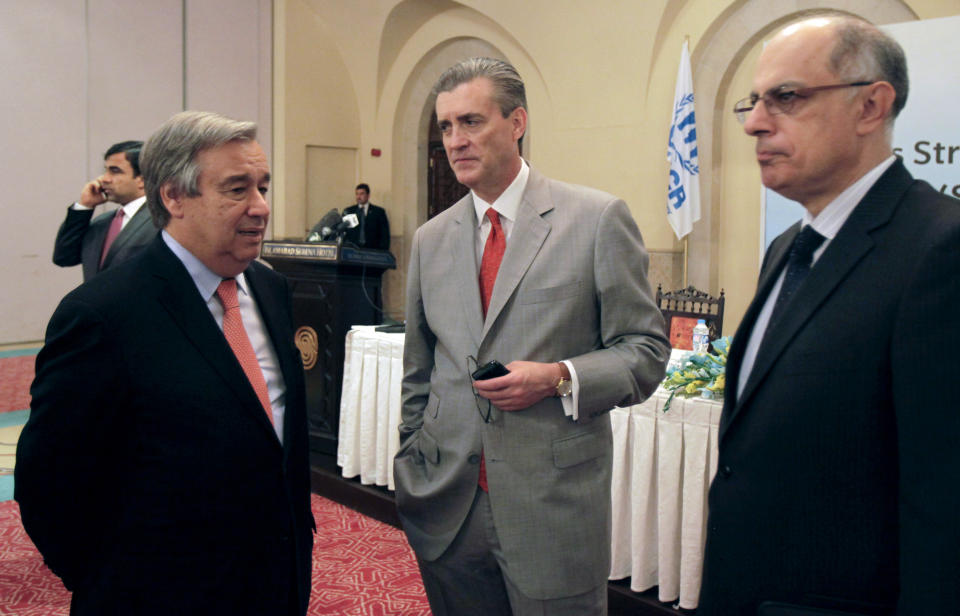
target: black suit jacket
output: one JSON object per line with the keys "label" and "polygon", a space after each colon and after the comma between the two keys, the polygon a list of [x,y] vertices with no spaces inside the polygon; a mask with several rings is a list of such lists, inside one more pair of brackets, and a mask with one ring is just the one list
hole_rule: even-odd
{"label": "black suit jacket", "polygon": [[343,215],[356,214],[362,225],[345,231],[344,239],[360,247],[383,250],[389,250],[390,238],[389,223],[384,209],[371,203],[364,218],[357,204],[344,209]]}
{"label": "black suit jacket", "polygon": [[[111,211],[93,218],[93,210],[74,210],[72,206],[68,207],[66,218],[59,229],[56,237],[52,262],[63,267],[82,264],[83,277],[86,282],[100,271],[100,259],[104,242],[115,212]],[[102,270],[123,262],[133,257],[154,239],[157,233],[147,206],[145,202],[137,211],[113,242],[104,261]]]}
{"label": "black suit jacket", "polygon": [[784,264],[799,223],[775,240],[765,258],[757,293],[735,336],[727,367],[727,392],[720,424],[718,471],[710,489],[708,530],[699,616],[754,615],[761,600],[774,600],[866,614],[955,614],[960,608],[960,489],[960,411],[954,386],[960,374],[960,319],[960,204],[912,178],[898,159],[869,191],[815,264],[778,323],[768,332],[741,396],[735,394],[745,347],[758,315]]}
{"label": "black suit jacket", "polygon": [[302,364],[294,345],[289,295],[286,280],[256,261],[244,272],[275,348],[286,386],[284,437],[282,446],[244,373],[185,268],[159,237],[137,258],[100,274],[65,297],[51,319],[31,390],[31,414],[18,444],[15,492],[25,528],[51,568],[74,593],[71,614],[197,614],[304,614],[309,596],[313,521],[309,501],[308,449]]}

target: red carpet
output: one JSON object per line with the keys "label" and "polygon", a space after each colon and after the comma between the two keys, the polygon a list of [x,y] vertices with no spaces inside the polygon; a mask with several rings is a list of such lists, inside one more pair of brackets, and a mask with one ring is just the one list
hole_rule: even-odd
{"label": "red carpet", "polygon": [[29,408],[30,402],[29,388],[34,376],[34,363],[36,358],[35,354],[14,357],[6,357],[0,358],[0,413],[25,409]]}
{"label": "red carpet", "polygon": [[[309,615],[376,616],[426,616],[430,614],[413,554],[401,531],[355,512],[320,496],[312,495],[312,506],[318,529],[313,561],[313,584]],[[69,609],[69,595],[60,582],[45,566],[23,529],[17,504],[13,501],[0,502],[0,615],[35,616],[67,616]]]}

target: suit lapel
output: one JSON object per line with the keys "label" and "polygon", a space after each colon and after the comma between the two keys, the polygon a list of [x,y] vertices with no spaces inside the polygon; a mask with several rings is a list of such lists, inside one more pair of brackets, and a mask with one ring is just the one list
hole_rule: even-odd
{"label": "suit lapel", "polygon": [[545,178],[531,168],[526,188],[519,206],[517,216],[496,279],[481,337],[485,337],[514,292],[540,250],[552,226],[543,219],[543,214],[554,208],[548,192]]}
{"label": "suit lapel", "polygon": [[[870,233],[890,220],[903,194],[912,182],[912,178],[899,159],[877,182],[861,201],[816,263],[790,303],[789,309],[765,336],[758,351],[756,359],[741,397],[737,400],[727,424],[731,423],[739,410],[744,406],[790,343],[850,272],[875,247]],[[767,293],[759,294],[750,311],[758,313],[781,269],[790,243],[785,241],[781,254],[764,282]],[[742,333],[744,347],[750,334],[748,329]]]}
{"label": "suit lapel", "polygon": [[82,263],[84,280],[88,280],[97,274],[100,270],[100,258],[110,223],[112,219],[112,211],[111,213],[101,214],[93,219],[88,233],[89,239],[85,238],[82,250]]}
{"label": "suit lapel", "polygon": [[[755,383],[755,379],[751,378],[745,386],[742,395],[738,398],[736,394],[739,375],[747,346],[757,319],[765,304],[788,258],[790,246],[800,229],[799,221],[774,241],[766,255],[758,282],[757,291],[734,336],[727,364],[727,378],[728,387],[719,429],[721,438],[726,427]],[[756,375],[756,360],[751,374]]]}
{"label": "suit lapel", "polygon": [[128,244],[140,237],[144,230],[148,225],[152,225],[152,220],[147,207],[146,203],[144,203],[115,239],[108,252],[103,265],[104,269],[109,266],[114,257]]}
{"label": "suit lapel", "polygon": [[450,258],[454,268],[453,280],[469,281],[459,292],[467,328],[477,347],[479,347],[483,325],[481,300],[479,289],[479,265],[476,260],[475,246],[477,221],[472,197],[469,193],[452,207],[460,209],[454,219],[455,232],[458,236],[458,241],[451,244]]}
{"label": "suit lapel", "polygon": [[185,268],[158,235],[156,241],[150,245],[148,259],[144,261],[152,270],[153,275],[160,279],[157,301],[167,312],[173,322],[196,349],[198,356],[208,363],[223,380],[225,385],[234,393],[243,412],[252,413],[255,420],[267,430],[279,444],[270,422],[240,365]]}
{"label": "suit lapel", "polygon": [[[270,292],[265,281],[261,279],[261,272],[254,263],[245,271],[244,275],[261,315],[275,352],[288,394],[284,425],[284,444],[292,443],[289,431],[293,427],[294,421],[286,421],[293,409],[293,392],[302,379],[303,366],[299,357],[288,352],[293,336],[291,318],[280,301],[287,298]],[[285,457],[290,448],[285,446]]]}

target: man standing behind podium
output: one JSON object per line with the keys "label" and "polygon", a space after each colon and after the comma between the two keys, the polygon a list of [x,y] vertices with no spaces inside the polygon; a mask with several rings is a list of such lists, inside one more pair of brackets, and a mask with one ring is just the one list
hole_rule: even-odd
{"label": "man standing behind podium", "polygon": [[[699,616],[834,613],[920,615],[957,614],[960,609],[960,489],[960,405],[956,396],[960,342],[960,204],[912,177],[890,147],[895,119],[907,99],[907,71],[903,51],[895,41],[867,22],[847,16],[818,17],[787,27],[769,42],[757,63],[752,94],[734,109],[755,141],[763,185],[805,206],[804,218],[772,243],[764,260],[757,292],[734,338],[728,362],[726,398],[720,424],[718,471],[710,489],[708,531]],[[765,602],[787,603],[794,607],[759,607]]]}
{"label": "man standing behind podium", "polygon": [[390,233],[388,219],[384,209],[369,202],[370,190],[368,184],[363,183],[356,185],[355,194],[357,203],[344,209],[343,216],[354,214],[358,217],[358,223],[356,227],[346,229],[344,239],[362,248],[389,250],[390,240]]}
{"label": "man standing behind podium", "polygon": [[[437,616],[606,615],[607,579],[610,568],[611,407],[637,403],[652,393],[663,376],[669,350],[661,314],[653,302],[646,275],[648,258],[636,225],[625,203],[610,194],[545,178],[520,157],[518,143],[528,125],[524,84],[511,64],[488,58],[473,58],[448,69],[435,87],[437,116],[446,152],[458,180],[472,192],[419,229],[414,236],[408,278],[400,450],[395,461],[397,504],[406,534],[416,553],[432,611]],[[471,356],[481,364],[500,359],[511,372],[505,376],[473,382]]]}
{"label": "man standing behind podium", "polygon": [[[131,258],[153,239],[157,232],[145,203],[144,184],[139,165],[139,158],[143,143],[139,141],[125,141],[113,145],[107,150],[104,160],[104,174],[84,185],[79,201],[70,207],[56,237],[53,258],[55,264],[64,267],[82,264],[83,280],[89,280],[98,272]],[[93,218],[95,207],[109,201],[121,204],[120,208]]]}
{"label": "man standing behind podium", "polygon": [[310,590],[312,531],[303,368],[295,347],[288,288],[284,279],[256,261],[271,212],[265,198],[270,178],[266,157],[256,140],[256,125],[209,113],[185,112],[173,116],[147,141],[142,159],[150,212],[163,232],[136,258],[99,275],[66,296],[51,319],[33,383],[31,413],[18,444],[15,491],[26,530],[51,569],[73,593],[71,615],[113,614],[160,615],[304,615]]}

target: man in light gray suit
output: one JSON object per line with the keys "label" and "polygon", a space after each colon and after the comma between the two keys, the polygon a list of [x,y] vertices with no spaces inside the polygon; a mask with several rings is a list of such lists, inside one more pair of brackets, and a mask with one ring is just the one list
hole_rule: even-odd
{"label": "man in light gray suit", "polygon": [[[652,393],[663,376],[669,350],[661,314],[655,306],[646,277],[648,259],[639,232],[624,202],[606,193],[545,178],[520,158],[518,144],[527,127],[524,85],[513,66],[499,60],[473,58],[448,69],[435,86],[437,116],[448,158],[460,182],[472,189],[468,195],[415,232],[408,275],[401,442],[395,465],[398,510],[416,556],[434,615],[605,614],[610,551],[611,406],[636,404]],[[508,375],[475,381],[470,373],[493,359],[505,363]]]}

